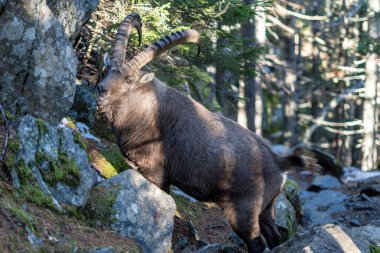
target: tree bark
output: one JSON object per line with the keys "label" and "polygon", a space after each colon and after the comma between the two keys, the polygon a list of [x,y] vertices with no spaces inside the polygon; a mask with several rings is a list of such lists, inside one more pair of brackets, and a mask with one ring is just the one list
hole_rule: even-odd
{"label": "tree bark", "polygon": [[[363,171],[375,170],[377,167],[377,150],[376,141],[378,116],[377,109],[377,89],[379,85],[379,74],[380,64],[378,59],[378,55],[373,51],[368,57],[366,65],[365,97],[363,105],[363,126],[364,130],[362,148],[362,160],[361,167]],[[380,39],[379,23],[378,25],[379,20],[375,15],[369,22],[369,36],[374,39]],[[380,5],[378,0],[369,0],[369,8],[376,12],[380,12]]]}

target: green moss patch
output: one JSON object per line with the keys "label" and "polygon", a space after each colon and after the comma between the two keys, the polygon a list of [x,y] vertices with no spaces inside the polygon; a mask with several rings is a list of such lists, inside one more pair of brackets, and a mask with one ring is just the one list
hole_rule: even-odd
{"label": "green moss patch", "polygon": [[114,145],[110,145],[107,149],[102,150],[101,153],[105,158],[117,171],[117,172],[121,172],[124,171],[129,168],[128,164],[125,161],[125,159],[120,151],[119,147],[117,145],[113,144]]}
{"label": "green moss patch", "polygon": [[36,119],[36,123],[40,134],[46,134],[48,130],[47,126],[45,121],[41,119]]}
{"label": "green moss patch", "polygon": [[63,183],[71,187],[75,187],[79,186],[80,182],[80,169],[73,160],[68,158],[66,154],[60,151],[59,152],[58,157],[59,155],[58,162],[49,156],[40,152],[36,153],[36,164],[40,169],[45,180],[49,185],[54,186],[59,182]]}
{"label": "green moss patch", "polygon": [[98,150],[94,149],[93,148],[90,152],[89,150],[89,157],[91,162],[102,176],[106,178],[109,178],[114,176],[118,174],[118,173],[116,169]]}
{"label": "green moss patch", "polygon": [[117,196],[117,192],[121,189],[119,185],[116,185],[111,188],[106,188],[99,186],[94,189],[88,202],[85,208],[85,214],[87,218],[93,221],[93,223],[99,222],[103,225],[109,226],[114,220],[115,211],[113,208]]}
{"label": "green moss patch", "polygon": [[8,142],[7,151],[4,158],[4,163],[7,169],[9,170],[15,166],[16,162],[16,155],[20,148],[20,143],[18,139],[14,138],[15,139],[9,139]]}

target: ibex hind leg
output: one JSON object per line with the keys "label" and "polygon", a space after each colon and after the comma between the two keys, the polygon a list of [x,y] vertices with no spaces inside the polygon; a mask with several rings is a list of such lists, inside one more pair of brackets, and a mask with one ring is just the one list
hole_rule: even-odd
{"label": "ibex hind leg", "polygon": [[260,214],[260,225],[261,231],[264,236],[269,248],[272,249],[278,245],[280,244],[281,236],[276,227],[274,217],[274,205],[275,201],[275,197],[268,205],[266,209]]}
{"label": "ibex hind leg", "polygon": [[243,199],[237,201],[222,208],[224,214],[230,223],[232,228],[236,233],[246,244],[248,248],[248,253],[261,253],[265,251],[266,245],[265,241],[261,233],[259,222],[259,216],[262,208],[254,208],[256,205],[250,200]]}

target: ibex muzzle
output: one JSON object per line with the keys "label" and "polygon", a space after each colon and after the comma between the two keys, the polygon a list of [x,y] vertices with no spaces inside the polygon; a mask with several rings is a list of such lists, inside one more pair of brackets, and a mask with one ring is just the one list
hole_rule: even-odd
{"label": "ibex muzzle", "polygon": [[141,37],[141,20],[138,14],[134,13],[127,16],[122,23],[117,33],[113,55],[108,73],[99,86],[99,108],[105,113],[112,124],[119,148],[131,166],[137,169],[151,182],[168,192],[171,184],[175,185],[190,195],[202,201],[214,201],[220,206],[235,232],[244,240],[250,252],[263,252],[267,244],[271,249],[279,244],[280,237],[274,222],[274,203],[286,179],[286,171],[294,166],[304,167],[309,169],[318,168],[314,160],[301,156],[291,156],[281,157],[275,154],[262,138],[227,118],[211,112],[194,100],[169,87],[149,73],[139,70],[145,65],[161,53],[178,44],[189,42],[200,44],[200,34],[192,29],[173,33],[155,42],[128,61],[125,61],[125,51],[131,30],[136,27]]}

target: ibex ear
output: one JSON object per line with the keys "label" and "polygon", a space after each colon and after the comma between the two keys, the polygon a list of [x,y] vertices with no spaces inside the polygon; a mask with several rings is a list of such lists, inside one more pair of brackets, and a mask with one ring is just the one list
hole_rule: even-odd
{"label": "ibex ear", "polygon": [[105,53],[103,59],[103,63],[106,70],[108,70],[110,68],[111,62],[110,58],[108,54],[109,53]]}
{"label": "ibex ear", "polygon": [[145,84],[153,80],[155,76],[154,73],[149,73],[142,75],[139,81],[140,84]]}

